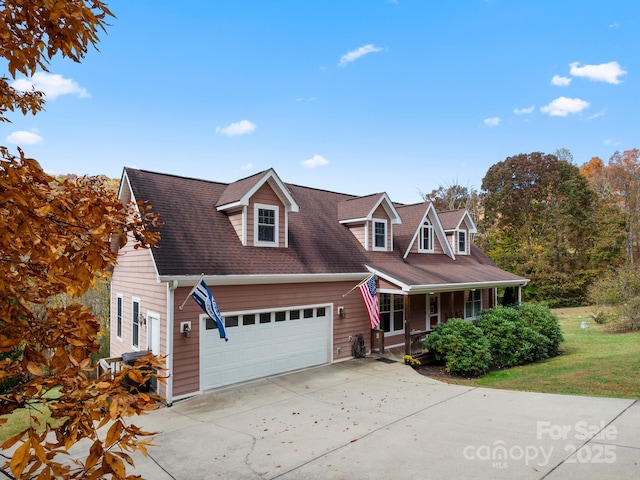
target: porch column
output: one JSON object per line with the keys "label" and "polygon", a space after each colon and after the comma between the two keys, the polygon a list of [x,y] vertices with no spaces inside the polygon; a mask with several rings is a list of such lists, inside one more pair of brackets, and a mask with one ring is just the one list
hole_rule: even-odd
{"label": "porch column", "polygon": [[406,294],[405,301],[404,317],[405,321],[404,323],[405,329],[405,354],[410,356],[411,352],[411,296]]}
{"label": "porch column", "polygon": [[519,306],[522,302],[522,288],[519,284],[517,288],[518,295],[517,296],[518,304]]}

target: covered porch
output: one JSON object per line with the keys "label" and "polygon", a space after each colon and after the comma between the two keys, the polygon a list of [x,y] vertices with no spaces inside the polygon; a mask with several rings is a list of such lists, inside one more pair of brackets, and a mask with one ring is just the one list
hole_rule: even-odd
{"label": "covered porch", "polygon": [[371,330],[370,351],[385,356],[399,356],[408,355],[419,358],[426,356],[428,352],[423,348],[423,342],[438,324],[446,323],[450,318],[460,318],[470,321],[475,321],[483,309],[492,308],[498,305],[498,290],[509,287],[513,289],[515,303],[521,303],[523,283],[502,285],[479,285],[470,284],[454,290],[441,289],[409,288],[408,291],[389,288],[382,279],[379,291],[380,324],[377,329]]}

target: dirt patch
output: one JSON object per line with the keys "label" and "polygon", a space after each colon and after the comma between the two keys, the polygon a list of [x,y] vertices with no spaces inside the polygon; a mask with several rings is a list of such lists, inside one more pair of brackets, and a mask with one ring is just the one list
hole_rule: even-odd
{"label": "dirt patch", "polygon": [[467,383],[476,379],[475,377],[465,377],[452,374],[447,371],[443,363],[430,363],[414,367],[413,367],[416,372],[422,375],[447,383],[456,384]]}

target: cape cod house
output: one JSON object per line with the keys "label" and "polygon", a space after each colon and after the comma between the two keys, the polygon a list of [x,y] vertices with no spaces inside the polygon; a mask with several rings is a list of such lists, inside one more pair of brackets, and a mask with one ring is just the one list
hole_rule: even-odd
{"label": "cape cod house", "polygon": [[[128,352],[149,350],[166,358],[169,377],[166,385],[158,385],[159,392],[169,403],[217,387],[293,370],[352,358],[352,343],[361,333],[369,351],[403,344],[408,353],[419,347],[427,331],[454,316],[473,320],[481,309],[496,305],[498,288],[524,286],[528,280],[501,270],[470,241],[476,227],[467,211],[436,212],[432,203],[395,204],[385,192],[361,197],[284,183],[272,168],[230,184],[124,168],[119,194],[122,202],[147,200],[164,223],[157,248],[134,250],[129,242],[119,253],[119,261],[113,273],[111,291],[111,355],[116,358]],[[220,340],[216,325],[188,295],[202,277],[209,287],[223,316],[229,341]],[[380,327],[372,332],[368,315],[357,285],[373,273],[377,277]]]}

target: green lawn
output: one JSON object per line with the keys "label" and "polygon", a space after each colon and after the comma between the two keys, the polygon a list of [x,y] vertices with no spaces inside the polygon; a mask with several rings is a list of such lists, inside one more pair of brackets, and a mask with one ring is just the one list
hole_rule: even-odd
{"label": "green lawn", "polygon": [[[4,416],[8,421],[0,426],[0,445],[9,438],[31,425],[35,426],[38,432],[44,431],[44,424],[51,421],[49,409],[39,404],[31,408],[24,408],[15,410],[11,414]],[[56,391],[49,392],[46,396],[51,399],[57,395],[57,388]],[[35,423],[31,416],[37,417],[40,424]],[[58,423],[63,423],[59,419]]]}
{"label": "green lawn", "polygon": [[[561,355],[538,363],[491,372],[481,378],[464,382],[468,385],[505,389],[533,391],[550,393],[632,398],[640,398],[640,333],[613,334],[607,331],[607,325],[597,325],[590,316],[591,310],[586,307],[553,310],[560,320],[565,341],[561,345]],[[586,321],[589,326],[585,329],[581,328],[581,321]]]}

